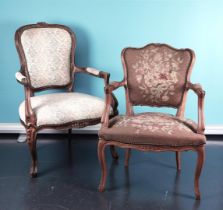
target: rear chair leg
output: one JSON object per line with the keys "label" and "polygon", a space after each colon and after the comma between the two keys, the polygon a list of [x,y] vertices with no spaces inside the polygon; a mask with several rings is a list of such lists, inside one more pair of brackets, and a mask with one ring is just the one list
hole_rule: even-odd
{"label": "rear chair leg", "polygon": [[111,145],[110,148],[111,154],[113,158],[113,159],[117,160],[119,157],[116,151],[115,150],[115,146]]}
{"label": "rear chair leg", "polygon": [[101,139],[99,139],[98,146],[98,154],[99,162],[101,166],[101,174],[102,172],[100,183],[98,188],[99,192],[103,192],[104,190],[106,181],[107,173],[106,165],[105,154],[106,141],[105,141]]}
{"label": "rear chair leg", "polygon": [[30,169],[30,173],[31,177],[36,177],[37,175],[37,159],[36,142],[36,129],[32,127],[31,127],[27,129],[27,141],[31,155],[32,160],[32,164]]}
{"label": "rear chair leg", "polygon": [[176,160],[177,170],[180,171],[181,171],[181,161],[180,152],[176,152]]}
{"label": "rear chair leg", "polygon": [[199,183],[199,179],[202,169],[204,163],[205,153],[204,146],[200,147],[199,146],[196,150],[197,154],[197,164],[195,174],[194,184],[194,188],[196,200],[200,200],[200,196]]}
{"label": "rear chair leg", "polygon": [[125,157],[125,167],[128,167],[129,163],[129,161],[131,153],[131,149],[129,147],[127,150],[126,148]]}

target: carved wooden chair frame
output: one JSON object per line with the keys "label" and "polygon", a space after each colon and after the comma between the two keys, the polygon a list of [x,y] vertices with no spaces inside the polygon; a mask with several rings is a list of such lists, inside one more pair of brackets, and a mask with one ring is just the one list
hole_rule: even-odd
{"label": "carved wooden chair frame", "polygon": [[[15,34],[15,41],[17,50],[19,55],[21,67],[19,72],[16,73],[16,78],[18,82],[24,86],[25,92],[25,116],[26,124],[20,120],[23,126],[25,127],[27,136],[27,141],[30,151],[32,159],[32,163],[30,171],[30,175],[34,178],[37,174],[37,159],[36,142],[36,138],[37,132],[43,129],[68,129],[70,135],[72,128],[82,128],[88,126],[97,124],[104,121],[105,116],[103,113],[102,118],[99,118],[75,121],[68,123],[56,125],[51,125],[37,126],[37,122],[36,115],[31,105],[31,98],[36,92],[49,89],[67,89],[68,92],[72,92],[74,79],[76,73],[85,73],[95,77],[102,78],[104,81],[105,86],[109,84],[109,80],[110,74],[106,72],[100,71],[96,69],[87,67],[79,67],[75,66],[74,59],[76,43],[75,33],[69,28],[63,25],[55,24],[48,24],[44,22],[40,22],[40,23],[28,25],[22,27],[17,30]],[[70,35],[72,41],[72,45],[70,57],[70,80],[67,85],[57,86],[44,86],[40,88],[36,88],[32,87],[27,66],[25,54],[22,45],[21,40],[21,36],[24,31],[33,28],[60,28],[66,30]],[[117,107],[118,105],[117,100],[113,94],[112,96],[112,102],[111,104],[113,108],[113,116],[118,114]]]}
{"label": "carved wooden chair frame", "polygon": [[[199,179],[204,161],[205,154],[205,150],[204,145],[198,146],[181,146],[177,147],[171,146],[162,146],[138,145],[123,143],[116,141],[109,141],[99,138],[98,149],[98,156],[102,171],[101,180],[100,179],[99,190],[101,193],[105,188],[107,172],[106,167],[105,153],[104,151],[107,146],[113,147],[117,146],[126,149],[125,158],[125,166],[128,166],[130,155],[131,149],[136,149],[142,151],[151,151],[155,152],[172,151],[176,153],[176,160],[177,170],[180,171],[181,169],[180,152],[185,151],[191,150],[197,152],[198,157],[197,160],[197,164],[195,173],[194,186],[195,196],[198,201],[200,198]],[[200,84],[192,84],[190,81],[190,76],[194,62],[195,58],[194,52],[190,49],[177,49],[165,44],[149,44],[142,48],[132,48],[135,49],[142,49],[147,47],[150,45],[161,46],[159,45],[165,46],[174,50],[179,51],[186,50],[190,52],[192,57],[187,77],[185,83],[185,88],[181,103],[177,110],[176,116],[180,118],[184,118],[185,107],[188,90],[193,90],[197,94],[198,98],[198,124],[197,133],[204,134],[205,127],[204,120],[204,99],[205,93],[202,88]],[[124,56],[125,50],[130,48],[125,48],[122,52],[122,62],[124,69],[124,79],[120,82],[112,82],[111,84],[107,85],[105,89],[106,97],[105,120],[101,126],[108,127],[109,123],[109,107],[112,102],[112,92],[120,87],[124,87],[125,91],[126,101],[126,115],[134,115],[133,106],[130,101],[129,94],[127,78],[127,68],[124,60]],[[115,152],[113,155],[114,158],[118,158],[118,156]]]}

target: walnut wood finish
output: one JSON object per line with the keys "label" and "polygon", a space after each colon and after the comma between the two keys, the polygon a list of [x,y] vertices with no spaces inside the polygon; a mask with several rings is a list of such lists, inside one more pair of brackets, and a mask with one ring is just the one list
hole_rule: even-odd
{"label": "walnut wood finish", "polygon": [[105,189],[106,180],[107,174],[106,164],[105,155],[105,150],[106,146],[115,146],[127,149],[126,157],[125,162],[125,166],[128,166],[129,157],[130,153],[130,149],[134,149],[146,152],[152,151],[150,152],[161,152],[170,151],[179,152],[192,150],[196,152],[197,152],[198,157],[197,158],[197,164],[195,172],[194,185],[195,196],[196,200],[200,200],[199,179],[202,169],[204,161],[205,154],[205,150],[203,145],[199,146],[191,146],[175,147],[159,146],[141,145],[125,144],[120,142],[114,141],[108,141],[101,139],[99,139],[98,148],[98,156],[101,167],[101,173],[102,173],[100,182],[98,190],[102,193]]}
{"label": "walnut wood finish", "polygon": [[[125,161],[125,166],[128,166],[130,155],[130,150],[135,149],[143,151],[149,151],[158,152],[171,151],[175,152],[176,156],[176,160],[177,170],[180,171],[181,169],[180,153],[184,151],[192,150],[197,152],[198,156],[196,170],[195,172],[194,185],[195,196],[198,201],[200,198],[199,183],[199,179],[204,161],[204,145],[194,146],[168,147],[164,146],[158,146],[140,145],[128,144],[122,143],[118,141],[106,141],[103,139],[99,139],[98,148],[98,155],[99,161],[101,165],[102,171],[102,175],[99,187],[100,192],[104,191],[106,180],[106,174],[107,176],[106,168],[106,164],[104,151],[106,146],[115,146],[127,149],[126,150]],[[205,130],[204,121],[204,101],[205,93],[202,88],[200,84],[192,84],[190,81],[190,77],[195,58],[194,52],[190,49],[176,49],[168,45],[164,44],[151,44],[151,45],[160,46],[162,45],[170,48],[176,51],[180,51],[185,50],[189,51],[191,55],[191,61],[188,70],[187,76],[185,79],[185,83],[184,87],[183,94],[179,107],[174,107],[178,109],[177,110],[176,116],[180,118],[180,119],[184,118],[185,107],[188,90],[193,90],[197,94],[198,98],[198,122],[197,133],[204,135],[204,128]],[[130,101],[129,96],[128,84],[127,79],[127,68],[124,59],[124,54],[127,48],[122,51],[122,61],[124,69],[124,79],[120,82],[113,82],[105,87],[105,91],[106,97],[105,118],[102,126],[108,127],[109,123],[109,108],[112,101],[112,92],[118,88],[123,87],[125,88],[126,108],[126,115],[134,115],[133,106]],[[140,49],[145,48],[150,45],[146,45],[146,46]]]}
{"label": "walnut wood finish", "polygon": [[[65,89],[69,92],[73,91],[74,77],[76,73],[85,73],[103,79],[105,85],[109,85],[109,80],[110,74],[106,72],[96,70],[92,71],[89,71],[89,68],[77,67],[74,62],[75,49],[76,45],[76,40],[74,32],[69,28],[63,25],[53,24],[49,24],[42,22],[37,24],[27,25],[22,27],[17,30],[15,34],[15,42],[18,53],[20,60],[21,65],[19,77],[23,77],[23,80],[16,80],[24,86],[25,92],[25,116],[26,122],[21,121],[22,125],[25,127],[27,136],[27,141],[30,151],[32,159],[32,163],[30,171],[30,175],[33,177],[37,176],[37,164],[36,137],[39,130],[51,128],[54,129],[69,129],[69,134],[72,128],[82,128],[90,125],[94,125],[104,121],[105,116],[104,115],[100,118],[81,120],[75,121],[68,123],[57,125],[47,125],[37,126],[36,123],[37,122],[36,115],[31,105],[31,97],[34,96],[35,92],[50,89]],[[68,84],[60,86],[44,86],[37,88],[32,87],[29,75],[25,54],[23,48],[21,41],[21,36],[24,31],[32,28],[61,28],[69,32],[72,41],[72,45],[70,57],[70,80]],[[112,98],[111,105],[114,111],[113,116],[118,114],[117,106],[118,106],[117,100],[112,93]]]}

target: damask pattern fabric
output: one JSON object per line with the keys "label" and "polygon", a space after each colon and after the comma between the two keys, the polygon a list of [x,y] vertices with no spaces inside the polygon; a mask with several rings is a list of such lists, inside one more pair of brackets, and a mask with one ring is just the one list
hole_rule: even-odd
{"label": "damask pattern fabric", "polygon": [[27,63],[28,70],[31,82],[31,85],[35,88],[39,88],[43,86],[62,86],[68,84],[70,81],[70,74],[71,70],[70,63],[70,58],[72,42],[70,34],[66,30],[59,28],[32,28],[24,31],[21,36],[21,41],[24,51]]}
{"label": "damask pattern fabric", "polygon": [[[68,123],[77,120],[84,120],[88,119],[101,118],[102,114],[104,110],[105,106],[104,100],[90,95],[79,93],[55,93],[51,94],[48,94],[37,96],[31,98],[31,104],[33,109],[36,114],[37,118],[37,126],[48,125],[56,125]],[[20,119],[25,123],[25,102],[23,101],[19,108]],[[111,112],[112,114],[112,107]]]}
{"label": "damask pattern fabric", "polygon": [[124,143],[135,144],[150,145],[177,146],[196,145],[200,145],[205,143],[205,136],[196,133],[197,129],[196,123],[191,121],[185,120],[181,120],[175,116],[166,114],[158,113],[143,113],[132,116],[118,116],[110,120],[108,129],[104,127],[99,131],[99,136],[105,140],[112,141],[119,141]]}
{"label": "damask pattern fabric", "polygon": [[147,47],[139,49],[129,48],[125,51],[124,56],[124,60],[126,65],[127,71],[127,78],[130,98],[131,102],[135,105],[167,106],[171,106],[175,107],[179,106],[181,101],[185,86],[187,74],[189,69],[192,57],[188,50],[175,50],[164,45],[148,45]]}

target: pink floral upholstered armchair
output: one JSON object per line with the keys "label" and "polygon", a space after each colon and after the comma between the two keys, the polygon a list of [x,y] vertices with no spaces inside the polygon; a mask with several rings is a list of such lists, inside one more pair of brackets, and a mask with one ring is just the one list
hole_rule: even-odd
{"label": "pink floral upholstered armchair", "polygon": [[[176,152],[177,169],[181,170],[180,157],[180,152],[190,150],[196,151],[198,155],[197,165],[195,174],[194,187],[196,199],[200,199],[199,182],[199,178],[204,160],[204,147],[206,140],[204,133],[204,121],[203,106],[205,93],[199,84],[191,84],[190,77],[195,57],[194,52],[189,49],[176,49],[165,44],[150,44],[142,48],[125,48],[122,52],[122,59],[124,70],[124,79],[120,82],[114,82],[106,86],[106,116],[99,134],[98,154],[102,169],[102,175],[99,187],[99,191],[103,191],[105,186],[106,178],[106,166],[104,149],[108,145],[116,146],[126,148],[126,156],[125,165],[128,166],[131,148],[146,151],[172,151]],[[126,115],[122,116],[117,116],[109,120],[109,116],[110,106],[112,102],[112,92],[122,86],[125,88],[126,98]],[[187,94],[189,89],[193,90],[198,95],[198,124],[190,120],[184,119],[184,113]],[[134,114],[133,109],[136,105],[163,107],[171,107],[177,109],[176,116],[164,113],[147,112],[147,113]]]}
{"label": "pink floral upholstered armchair", "polygon": [[[20,71],[16,73],[16,80],[23,85],[25,89],[25,99],[21,104],[19,108],[20,119],[26,130],[27,140],[32,158],[32,164],[30,172],[32,177],[37,176],[37,165],[36,136],[38,131],[42,129],[49,128],[61,129],[68,128],[70,133],[72,127],[79,128],[96,124],[105,119],[103,113],[105,105],[104,100],[93,96],[81,93],[73,92],[74,76],[78,73],[84,73],[104,79],[105,85],[107,85],[109,80],[109,74],[92,68],[80,68],[75,66],[74,59],[76,42],[74,33],[67,27],[62,25],[42,23],[27,25],[20,28],[16,31],[15,38],[16,45],[20,60],[21,66]],[[35,96],[36,92],[47,89],[63,89],[64,92],[39,95]],[[117,115],[117,106],[115,98],[114,98],[108,115]]]}

